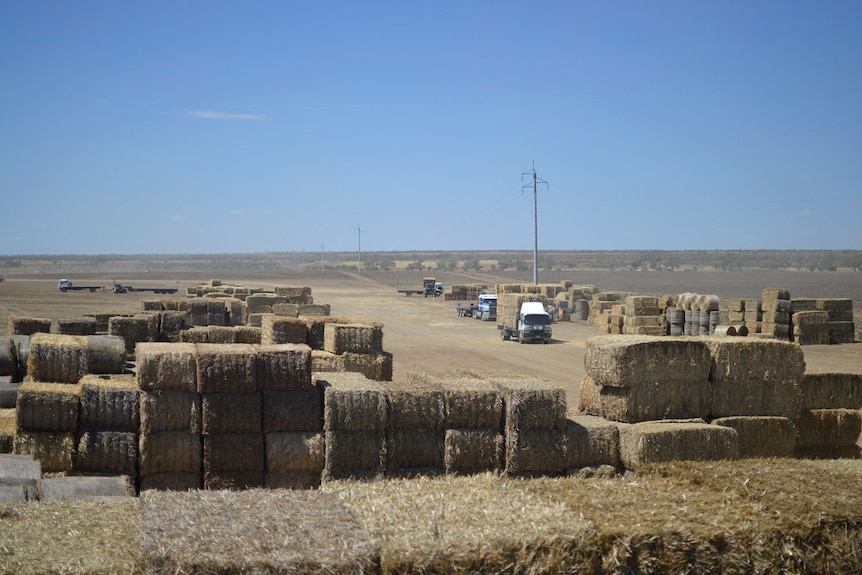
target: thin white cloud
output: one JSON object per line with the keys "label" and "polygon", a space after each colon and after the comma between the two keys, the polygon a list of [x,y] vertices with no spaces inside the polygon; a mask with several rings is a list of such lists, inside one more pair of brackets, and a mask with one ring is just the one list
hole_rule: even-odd
{"label": "thin white cloud", "polygon": [[230,113],[208,110],[189,110],[186,114],[190,117],[201,119],[218,120],[262,121],[266,120],[268,116],[261,114],[235,113]]}
{"label": "thin white cloud", "polygon": [[242,210],[238,210],[234,209],[236,210],[230,210],[229,214],[230,213],[232,215],[240,215],[244,212]]}

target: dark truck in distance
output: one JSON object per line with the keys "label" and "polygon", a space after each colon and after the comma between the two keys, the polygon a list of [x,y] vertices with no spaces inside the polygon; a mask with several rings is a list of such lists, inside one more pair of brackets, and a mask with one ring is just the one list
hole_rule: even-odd
{"label": "dark truck in distance", "polygon": [[68,278],[64,278],[59,280],[58,284],[58,288],[61,292],[74,291],[87,291],[93,292],[104,289],[102,286],[86,286],[74,285]]}
{"label": "dark truck in distance", "polygon": [[437,282],[434,277],[423,278],[423,284],[422,288],[416,289],[409,289],[397,287],[398,293],[402,293],[409,297],[414,294],[419,295],[424,295],[424,297],[438,297],[443,295],[443,285],[441,282]]}
{"label": "dark truck in distance", "polygon": [[124,285],[119,283],[115,283],[113,289],[113,293],[152,292],[158,294],[172,294],[178,292],[178,287],[169,288],[161,287],[147,287],[143,288],[137,287],[133,287],[129,285]]}

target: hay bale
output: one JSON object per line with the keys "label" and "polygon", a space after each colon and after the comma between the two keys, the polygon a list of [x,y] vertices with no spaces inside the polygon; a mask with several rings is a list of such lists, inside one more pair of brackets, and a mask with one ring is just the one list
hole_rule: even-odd
{"label": "hay bale", "polygon": [[846,344],[855,342],[855,324],[851,321],[830,321],[828,325],[829,335],[829,344]]}
{"label": "hay bale", "polygon": [[827,325],[829,321],[829,314],[825,311],[799,311],[792,314],[792,323],[794,326],[805,327],[823,325]]}
{"label": "hay bale", "polygon": [[857,409],[862,409],[862,374],[846,373],[805,373],[802,378],[801,387],[802,398],[801,403],[802,409],[836,409],[840,408]]}
{"label": "hay bale", "polygon": [[262,344],[285,344],[289,343],[300,344],[305,344],[307,341],[308,329],[306,321],[300,318],[274,315],[266,316],[262,319],[262,333],[261,340]]}
{"label": "hay bale", "polygon": [[41,318],[21,317],[10,315],[7,321],[7,333],[10,335],[32,335],[38,333],[51,333],[52,320],[49,318]]}
{"label": "hay bale", "polygon": [[200,472],[190,472],[188,473],[159,473],[144,475],[139,478],[139,489],[141,493],[148,490],[171,491],[183,491],[198,490],[202,488],[202,477]]}
{"label": "hay bale", "polygon": [[14,439],[14,454],[21,455],[28,455],[39,461],[44,473],[71,473],[73,469],[73,457],[75,450],[75,435],[72,431],[66,433],[47,431],[34,431],[19,429]]}
{"label": "hay bale", "polygon": [[82,336],[91,335],[95,335],[97,331],[97,322],[95,317],[87,316],[82,317],[68,318],[62,318],[57,320],[58,333],[66,335],[78,335]]}
{"label": "hay bale", "polygon": [[655,421],[620,426],[620,461],[626,468],[636,471],[647,464],[674,461],[702,461],[736,459],[739,455],[738,433],[733,428],[703,423],[683,423]]}
{"label": "hay bale", "polygon": [[[17,417],[15,408],[2,408],[0,411],[0,454],[11,454],[14,448],[14,439],[17,426]],[[3,483],[2,473],[0,473],[0,484]]]}
{"label": "hay bale", "polygon": [[265,447],[266,471],[268,475],[277,476],[282,476],[294,471],[309,471],[317,473],[318,481],[325,466],[325,438],[322,432],[279,432],[266,434],[264,439]]}
{"label": "hay bale", "polygon": [[659,314],[659,297],[648,295],[632,295],[625,298],[625,315],[636,316],[650,316]]}
{"label": "hay bale", "polygon": [[566,429],[554,429],[516,428],[507,432],[505,438],[505,470],[507,474],[515,476],[527,476],[560,475],[566,472]]}
{"label": "hay bale", "polygon": [[150,392],[141,392],[139,396],[140,432],[146,434],[169,431],[178,431],[197,434],[201,429],[201,399],[199,394],[192,392],[165,390],[157,390]]}
{"label": "hay bale", "polygon": [[207,343],[220,344],[231,344],[236,343],[236,332],[234,328],[221,325],[215,325],[211,322],[207,329]]}
{"label": "hay bale", "polygon": [[321,316],[329,316],[331,312],[331,306],[328,304],[302,304],[298,306],[298,315],[302,317]]}
{"label": "hay bale", "polygon": [[441,386],[431,382],[415,381],[396,384],[389,383],[383,384],[389,405],[389,410],[387,416],[387,429],[394,430],[423,429],[427,430],[440,431],[444,429],[446,417],[446,408],[445,393]]}
{"label": "hay bale", "polygon": [[259,433],[228,433],[208,435],[203,436],[203,466],[206,482],[206,474],[210,472],[258,472],[262,474],[265,468],[264,459],[264,447],[263,434]]}
{"label": "hay bale", "polygon": [[785,288],[771,287],[767,287],[762,290],[762,300],[791,300],[791,293],[790,289]]}
{"label": "hay bale", "polygon": [[443,465],[446,474],[470,474],[497,471],[501,471],[504,467],[504,437],[495,429],[462,428],[445,430]]}
{"label": "hay bale", "polygon": [[231,491],[255,489],[263,488],[265,484],[264,471],[253,470],[255,471],[205,471],[203,477],[203,489],[208,490],[227,490]]}
{"label": "hay bale", "polygon": [[81,434],[77,442],[77,447],[74,458],[74,471],[79,472],[85,472],[105,474],[114,474],[135,476],[137,472],[138,450],[139,443],[137,432],[92,430]]}
{"label": "hay bale", "polygon": [[294,303],[314,303],[311,301],[312,291],[311,287],[305,286],[282,286],[274,288],[275,295],[288,301]]}
{"label": "hay bale", "polygon": [[250,393],[256,390],[255,376],[256,372],[256,348],[250,345],[236,344],[211,344],[195,344],[195,352],[197,371],[197,392],[202,393]]}
{"label": "hay bale", "polygon": [[141,302],[142,307],[142,311],[165,311],[161,300],[145,300]]}
{"label": "hay bale", "polygon": [[126,363],[125,341],[120,337],[109,335],[91,335],[86,337],[88,350],[88,372],[94,374],[119,374],[124,372]]}
{"label": "hay bale", "polygon": [[[380,554],[378,545],[334,496],[320,491],[254,490],[237,492],[221,491],[203,491],[183,493],[148,492],[141,495],[142,550],[144,567],[148,573],[336,573],[355,574],[379,572]],[[230,521],[212,521],[222,517],[231,517]]]}
{"label": "hay bale", "polygon": [[246,324],[253,327],[261,328],[263,320],[263,318],[267,317],[274,314],[268,313],[257,313],[249,312],[247,315]]}
{"label": "hay bale", "polygon": [[256,387],[260,390],[270,391],[283,390],[303,390],[312,388],[312,351],[306,344],[265,344],[256,348]]}
{"label": "hay bale", "polygon": [[445,379],[439,383],[444,391],[446,407],[446,427],[450,429],[454,428],[463,429],[485,429],[498,430],[502,429],[503,417],[503,398],[500,388],[492,381],[470,378],[460,378],[458,379]]}
{"label": "hay bale", "polygon": [[388,405],[387,390],[383,384],[370,380],[359,374],[348,373],[340,374],[317,374],[316,385],[323,391],[324,403],[324,431],[383,431],[387,425]]}
{"label": "hay bale", "polygon": [[81,390],[80,429],[95,429],[121,431],[137,431],[140,426],[139,395],[140,391],[134,375],[116,375],[110,376],[86,375],[80,381]]}
{"label": "hay bale", "polygon": [[796,445],[801,448],[824,446],[839,446],[856,444],[862,432],[862,412],[856,409],[811,409],[805,410],[794,420],[798,432]]}
{"label": "hay bale", "polygon": [[343,355],[339,356],[322,350],[312,349],[311,357],[312,373],[341,373],[346,372],[344,357]]}
{"label": "hay bale", "polygon": [[73,432],[77,430],[80,405],[81,388],[79,384],[72,385],[68,384],[29,381],[24,383],[19,387],[17,403],[17,424],[19,429],[30,431],[44,431]]}
{"label": "hay bale", "polygon": [[826,311],[829,315],[829,322],[836,322],[841,321],[844,322],[850,322],[854,321],[853,312],[852,300],[845,298],[818,298],[815,301],[816,310]]}
{"label": "hay bale", "polygon": [[386,470],[387,454],[386,432],[382,430],[347,431],[337,430],[325,432],[326,445],[325,464],[322,476],[324,481],[353,478],[378,478],[383,476]]}
{"label": "hay bale", "polygon": [[335,357],[341,357],[344,371],[360,373],[369,379],[377,381],[392,381],[393,359],[392,353],[384,352],[369,354],[348,352]]}
{"label": "hay bale", "polygon": [[244,326],[236,326],[236,343],[241,344],[248,344],[261,345],[262,331],[261,327]]}
{"label": "hay bale", "polygon": [[272,306],[272,311],[276,316],[291,317],[296,318],[299,314],[299,304],[291,303],[280,303]]}
{"label": "hay bale", "polygon": [[139,472],[141,477],[167,473],[194,474],[200,475],[202,458],[202,443],[200,435],[181,431],[169,431],[153,433],[142,433],[139,438]]}
{"label": "hay bale", "polygon": [[208,343],[209,332],[208,328],[200,327],[194,327],[180,331],[177,339],[179,343],[193,344],[198,343]]}
{"label": "hay bale", "polygon": [[208,435],[238,433],[260,433],[262,428],[262,409],[260,392],[252,392],[250,393],[207,393],[201,394],[201,407],[202,435]]}
{"label": "hay bale", "polygon": [[157,324],[153,335],[153,323],[159,321],[151,316],[141,315],[130,317],[114,316],[109,319],[108,330],[109,335],[115,335],[120,337],[124,340],[126,353],[132,355],[135,351],[135,347],[138,342],[142,342],[153,341],[158,332]]}
{"label": "hay bale", "polygon": [[15,342],[11,336],[0,336],[0,376],[10,376],[14,379],[18,377],[18,367],[17,348]]}
{"label": "hay bale", "polygon": [[27,372],[32,379],[38,381],[75,384],[88,372],[89,358],[89,350],[87,338],[83,336],[61,335],[42,333],[35,333],[30,338]]}
{"label": "hay bale", "polygon": [[522,431],[534,429],[555,430],[563,431],[566,427],[566,414],[567,410],[565,388],[557,387],[538,379],[494,379],[500,390],[504,405],[504,426],[507,436],[518,430]]}
{"label": "hay bale", "polygon": [[616,467],[620,466],[619,451],[619,433],[617,425],[604,418],[587,415],[580,415],[567,420],[566,435],[566,469],[571,470],[590,466],[609,465]]}
{"label": "hay bale", "polygon": [[627,387],[662,384],[688,384],[699,385],[709,379],[710,352],[704,341],[680,337],[622,336],[595,336],[587,339],[585,344],[584,363],[586,373],[600,386],[615,387]]}
{"label": "hay bale", "polygon": [[324,329],[324,350],[339,355],[345,353],[370,354],[383,352],[383,333],[381,324],[368,324],[354,323],[350,324],[326,323]]}
{"label": "hay bale", "polygon": [[298,432],[323,431],[323,393],[318,387],[312,387],[303,390],[269,391],[262,392],[262,429],[263,433],[284,432]]}
{"label": "hay bale", "polygon": [[41,502],[78,501],[108,501],[115,504],[122,500],[134,500],[135,491],[129,477],[124,476],[104,477],[95,477],[71,476],[69,477],[43,478],[38,481],[37,487],[38,497]]}
{"label": "hay bale", "polygon": [[739,450],[739,457],[747,458],[792,457],[796,444],[797,429],[789,418],[781,417],[757,416],[748,416],[746,417],[727,417],[714,419],[711,424],[733,428],[737,431]]}
{"label": "hay bale", "polygon": [[391,476],[444,473],[444,448],[446,432],[441,429],[410,428],[388,429],[386,436],[386,474]]}
{"label": "hay bale", "polygon": [[196,351],[195,344],[187,343],[151,343],[141,342],[136,349],[137,373],[138,386],[145,391],[163,390],[186,391],[197,391],[197,380]]}

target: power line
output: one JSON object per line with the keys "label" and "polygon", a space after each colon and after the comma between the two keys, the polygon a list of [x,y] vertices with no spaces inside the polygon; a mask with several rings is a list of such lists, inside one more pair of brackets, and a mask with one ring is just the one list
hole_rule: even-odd
{"label": "power line", "polygon": [[522,184],[522,190],[532,186],[534,198],[534,237],[533,270],[533,281],[534,285],[538,285],[538,229],[537,206],[537,187],[539,183],[544,184],[547,190],[548,182],[542,179],[538,178],[535,168],[535,162],[533,161],[531,170],[522,173],[522,183],[525,176],[532,176],[532,184]]}

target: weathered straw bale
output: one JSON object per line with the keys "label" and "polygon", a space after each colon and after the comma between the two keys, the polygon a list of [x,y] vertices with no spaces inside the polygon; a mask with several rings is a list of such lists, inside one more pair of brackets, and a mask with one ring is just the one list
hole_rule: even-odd
{"label": "weathered straw bale", "polygon": [[655,296],[645,295],[632,295],[625,298],[626,311],[626,315],[637,316],[659,315],[659,298]]}
{"label": "weathered straw bale", "polygon": [[829,314],[825,311],[822,310],[818,311],[802,311],[794,312],[792,318],[792,322],[794,326],[805,327],[812,325],[827,325],[829,321]]}
{"label": "weathered straw bale", "polygon": [[680,337],[622,336],[594,336],[586,340],[584,362],[586,374],[591,376],[596,383],[601,386],[624,387],[661,384],[686,383],[697,385],[708,380],[710,365],[710,352],[704,341]]}
{"label": "weathered straw bale", "polygon": [[88,372],[95,374],[117,374],[122,373],[125,369],[126,361],[125,343],[123,339],[117,336],[107,335],[92,335],[86,336],[88,351]]}
{"label": "weathered straw bale", "polygon": [[[326,324],[331,323],[356,323],[357,319],[355,318],[340,316],[314,316],[305,318],[308,328],[307,344],[314,350],[324,350],[324,333]],[[368,323],[364,319],[361,323]]]}
{"label": "weathered straw bale", "polygon": [[390,475],[400,475],[422,473],[431,474],[444,472],[444,447],[446,434],[444,430],[416,428],[389,429],[386,436],[386,473]]}
{"label": "weathered straw bale", "polygon": [[9,336],[0,336],[0,376],[8,376],[17,377],[18,371],[17,347],[14,340]]}
{"label": "weathered straw bale", "polygon": [[78,439],[74,461],[74,468],[76,472],[87,472],[107,474],[115,474],[135,476],[137,472],[138,449],[139,445],[137,433],[122,431],[85,431]]}
{"label": "weathered straw bale", "polygon": [[[763,311],[762,320],[764,323],[783,324],[790,324],[790,314],[787,312],[771,309]],[[780,302],[784,300],[776,300]]]}
{"label": "weathered straw bale", "polygon": [[312,388],[312,351],[306,344],[264,344],[256,349],[256,387],[260,390],[303,390]]}
{"label": "weathered straw bale", "polygon": [[62,383],[76,383],[87,373],[89,358],[88,342],[86,336],[61,335],[42,333],[36,333],[30,337],[27,373],[33,380],[40,381]]}
{"label": "weathered straw bale", "polygon": [[750,416],[746,417],[726,417],[713,420],[712,424],[733,428],[738,432],[739,457],[792,457],[795,449],[797,431],[795,426],[789,418],[781,417],[757,416]]}
{"label": "weathered straw bale", "polygon": [[570,470],[589,466],[608,465],[618,467],[620,463],[619,456],[619,433],[617,425],[604,418],[587,415],[579,415],[567,421],[566,436],[566,467]]}
{"label": "weathered straw bale", "polygon": [[29,381],[21,384],[18,391],[17,410],[17,424],[19,429],[31,431],[46,431],[73,432],[77,430],[80,405],[81,386],[77,384],[48,383]]}
{"label": "weathered straw bale", "polygon": [[788,288],[769,287],[762,289],[762,300],[791,300],[791,292]]}
{"label": "weathered straw bale", "polygon": [[144,434],[169,431],[176,431],[190,433],[200,433],[201,427],[201,396],[194,392],[190,392],[167,390],[158,390],[156,391],[140,393],[140,432]]}
{"label": "weathered straw bale", "polygon": [[507,435],[517,430],[544,429],[565,430],[567,409],[565,389],[537,379],[496,379],[495,381],[500,388],[504,404],[504,424]]}
{"label": "weathered straw bale", "polygon": [[796,446],[803,447],[853,445],[857,443],[862,432],[862,412],[856,409],[812,409],[803,411],[794,421],[798,431]]}
{"label": "weathered straw bale", "polygon": [[386,431],[380,430],[356,431],[329,430],[325,431],[326,447],[325,468],[322,476],[325,481],[350,478],[365,478],[380,477],[385,473],[387,457]]}
{"label": "weathered straw bale", "polygon": [[322,431],[323,427],[323,393],[318,387],[312,387],[303,390],[269,391],[262,392],[262,429],[263,433]]}
{"label": "weathered straw bale", "polygon": [[202,486],[202,476],[200,471],[183,473],[177,472],[155,473],[144,475],[139,478],[139,489],[142,493],[148,490],[171,491],[182,491],[199,490]]}
{"label": "weathered straw bale", "polygon": [[501,471],[503,467],[504,448],[505,442],[501,433],[496,429],[461,428],[463,429],[447,429],[445,435],[443,464],[445,473],[452,474],[470,474],[493,471]]}
{"label": "weathered straw bale", "polygon": [[492,381],[473,378],[460,378],[458,379],[445,379],[440,383],[444,391],[446,404],[446,428],[502,430],[503,418],[503,400],[500,388]]}
{"label": "weathered straw bale", "polygon": [[145,300],[141,302],[141,309],[144,311],[163,311],[164,309],[163,305],[161,300]]}
{"label": "weathered straw bale", "polygon": [[299,314],[299,304],[291,303],[280,303],[272,306],[272,311],[276,316],[291,317],[297,317]]}
{"label": "weathered straw bale", "polygon": [[308,328],[306,321],[302,318],[273,315],[262,317],[262,330],[261,343],[265,345],[268,344],[285,344],[289,343],[298,344],[304,344],[307,342]]}
{"label": "weathered straw bale", "polygon": [[[829,324],[813,324],[803,325],[805,326],[795,325],[792,327],[793,340],[800,345],[828,345],[830,342],[830,337]],[[794,322],[796,314],[794,314]],[[802,313],[809,313],[807,312],[799,312]]]}
{"label": "weathered straw bale", "polygon": [[201,393],[248,393],[256,390],[255,378],[256,372],[256,348],[250,345],[238,344],[195,344],[195,351],[197,370],[197,391]]}
{"label": "weathered straw bale", "polygon": [[329,431],[383,431],[387,426],[388,400],[384,385],[354,373],[334,374],[317,374],[317,385],[323,390],[324,400],[324,430]]}
{"label": "weathered straw bale", "polygon": [[282,303],[288,303],[285,298],[274,293],[268,292],[260,292],[248,296],[245,301],[249,307],[262,306],[268,306],[270,307],[275,304]]}
{"label": "weathered straw bale", "polygon": [[773,323],[765,321],[761,325],[760,333],[770,336],[778,340],[789,341],[790,337],[790,326],[785,323]]}
{"label": "weathered straw bale", "polygon": [[138,386],[145,391],[159,390],[192,391],[197,391],[197,382],[196,351],[195,344],[187,343],[150,343],[142,342],[136,346],[137,374]]}
{"label": "weathered straw bale", "polygon": [[514,428],[505,435],[505,471],[510,475],[525,476],[548,475],[559,475],[565,473],[567,464],[566,447],[567,435],[565,429],[552,429]]}
{"label": "weathered straw bale", "polygon": [[311,287],[305,286],[280,286],[275,288],[274,293],[281,298],[286,298],[288,301],[296,303],[313,303],[307,300],[311,299],[312,291]]}
{"label": "weathered straw bale", "polygon": [[[146,572],[163,574],[216,573],[227,575],[233,573],[320,573],[355,575],[380,572],[380,553],[378,545],[334,496],[320,491],[255,490],[238,492],[220,491],[203,491],[183,493],[148,492],[141,495],[142,547]],[[212,520],[230,517],[230,521]]]}
{"label": "weathered straw bale", "polygon": [[171,432],[142,433],[139,439],[139,474],[144,476],[168,473],[201,474],[202,450],[201,435],[184,432],[169,431]]}
{"label": "weathered straw bale", "polygon": [[258,345],[261,343],[262,331],[261,327],[243,326],[236,326],[236,343],[241,344],[253,344]]}
{"label": "weathered straw bale", "polygon": [[387,427],[394,430],[411,429],[423,429],[439,431],[445,428],[446,410],[445,393],[441,386],[434,383],[414,380],[406,383],[388,383],[384,385],[389,404],[389,411],[387,417]]}
{"label": "weathered straw bale", "polygon": [[232,297],[224,300],[223,299],[226,311],[226,325],[237,326],[243,325],[243,303],[239,298]]}
{"label": "weathered straw bale", "polygon": [[862,374],[844,373],[805,373],[802,378],[801,391],[802,396],[801,405],[802,409],[834,409],[839,408],[862,409]]}
{"label": "weathered straw bale", "polygon": [[343,371],[359,373],[370,379],[377,381],[392,381],[393,357],[391,353],[385,352],[370,354],[348,352],[334,357],[341,358],[338,364],[342,367]]}
{"label": "weathered straw bale", "polygon": [[[193,328],[181,330],[178,335],[178,342],[187,344],[204,343],[208,343],[209,333],[208,328],[204,327],[191,327]],[[206,324],[197,324],[201,326]]]}
{"label": "weathered straw bale", "polygon": [[841,321],[854,321],[853,314],[852,300],[844,298],[820,298],[815,300],[815,305],[817,310],[828,311],[830,322]]}
{"label": "weathered straw bale", "polygon": [[20,455],[29,455],[40,462],[43,473],[71,473],[73,469],[73,457],[75,450],[75,434],[71,432],[64,433],[45,431],[31,431],[19,429],[14,439],[14,453]]}
{"label": "weathered straw bale", "polygon": [[207,329],[207,343],[220,344],[231,344],[236,343],[236,332],[234,328],[220,325],[214,325],[210,323]]}
{"label": "weathered straw bale", "polygon": [[[0,454],[11,454],[14,448],[14,439],[17,426],[17,417],[15,408],[4,408],[0,410]],[[0,472],[0,484],[3,484],[3,476]]]}
{"label": "weathered straw bale", "polygon": [[328,304],[316,304],[310,303],[308,304],[303,304],[298,306],[298,315],[303,317],[318,316],[329,316],[331,312],[331,306]]}
{"label": "weathered straw bale", "polygon": [[44,502],[77,501],[109,501],[115,504],[122,500],[133,500],[135,494],[134,489],[129,477],[120,475],[108,477],[76,476],[49,478],[43,478],[38,481],[37,489],[39,501]]}
{"label": "weathered straw bale", "polygon": [[247,313],[246,324],[253,327],[261,328],[263,320],[264,318],[269,316],[273,314],[265,313],[256,313],[251,312]]}
{"label": "weathered straw bale", "polygon": [[204,435],[243,433],[260,433],[262,428],[262,408],[260,391],[249,393],[202,393],[201,398],[202,427],[200,432]]}
{"label": "weathered straw bale", "polygon": [[830,321],[828,325],[829,327],[829,344],[846,344],[855,342],[855,323],[852,321]]}
{"label": "weathered straw bale", "polygon": [[383,333],[381,324],[366,324],[354,323],[350,324],[326,323],[324,329],[324,350],[338,355],[349,352],[363,354],[381,353],[383,349]]}
{"label": "weathered straw bale", "polygon": [[796,380],[775,381],[771,380],[744,379],[735,381],[723,379],[713,383],[712,403],[710,413],[712,417],[745,416],[776,416],[793,418],[797,416],[801,408],[801,399],[800,382]]}
{"label": "weathered straw bale", "polygon": [[32,335],[38,333],[51,333],[52,320],[49,318],[41,318],[19,317],[10,315],[7,322],[7,333],[10,335]]}
{"label": "weathered straw bale", "polygon": [[134,354],[136,343],[151,341],[156,338],[151,336],[151,331],[153,320],[150,316],[137,315],[132,317],[114,316],[109,319],[108,331],[109,335],[115,335],[123,338],[125,345],[126,354]]}
{"label": "weathered straw bale", "polygon": [[319,483],[319,477],[325,466],[325,438],[323,433],[319,432],[280,432],[265,434],[265,448],[266,470],[267,474],[278,475],[293,471],[312,471],[317,472]]}
{"label": "weathered straw bale", "polygon": [[263,433],[226,433],[203,436],[203,458],[204,472],[243,471],[263,472],[265,467],[264,460],[264,448]]}
{"label": "weathered straw bale", "polygon": [[703,423],[684,423],[655,421],[620,426],[620,460],[627,469],[636,470],[647,464],[674,461],[701,461],[731,459],[736,459],[739,455],[738,434],[733,428]]}
{"label": "weathered straw bale", "polygon": [[86,375],[81,380],[81,403],[79,429],[95,429],[121,431],[137,431],[140,426],[139,397],[140,390],[133,375],[116,375],[110,376]]}
{"label": "weathered straw bale", "polygon": [[205,470],[203,476],[203,489],[208,490],[227,490],[231,491],[255,489],[263,488],[265,484],[265,472],[261,470],[220,471]]}
{"label": "weathered straw bale", "polygon": [[94,316],[84,316],[83,317],[67,318],[62,318],[57,320],[58,333],[66,335],[79,335],[83,336],[90,335],[95,335],[97,331],[97,322]]}
{"label": "weathered straw bale", "polygon": [[219,313],[207,313],[207,326],[227,326],[227,312],[223,310]]}

